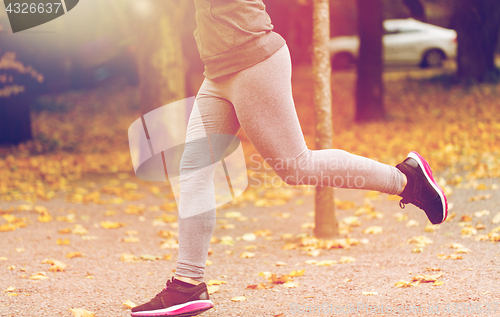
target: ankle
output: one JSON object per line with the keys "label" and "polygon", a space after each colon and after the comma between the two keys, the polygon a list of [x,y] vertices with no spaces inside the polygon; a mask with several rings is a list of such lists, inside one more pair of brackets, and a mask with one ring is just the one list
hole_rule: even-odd
{"label": "ankle", "polygon": [[401,191],[397,194],[400,195],[401,195],[404,190],[406,187],[408,183],[408,180],[405,174],[403,173],[401,173],[403,177],[403,183]]}
{"label": "ankle", "polygon": [[183,282],[194,285],[198,285],[202,283],[203,282],[198,281],[188,277],[176,276],[175,275],[175,279],[176,279]]}

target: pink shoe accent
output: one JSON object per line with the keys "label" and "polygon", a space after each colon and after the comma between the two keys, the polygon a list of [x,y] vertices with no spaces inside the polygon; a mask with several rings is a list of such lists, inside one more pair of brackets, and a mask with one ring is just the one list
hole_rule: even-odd
{"label": "pink shoe accent", "polygon": [[438,184],[434,178],[433,175],[430,165],[428,163],[421,155],[414,151],[411,151],[408,155],[408,157],[416,158],[412,156],[416,156],[418,158],[417,161],[422,164],[424,168],[424,172],[427,178],[431,181],[434,188],[439,190],[438,194],[439,194],[443,202],[444,199],[443,209],[444,207],[444,216],[441,222],[441,223],[445,221],[447,217],[448,212],[448,208],[447,199],[444,193],[444,191]]}
{"label": "pink shoe accent", "polygon": [[206,310],[211,308],[215,305],[209,303],[203,302],[201,303],[196,303],[192,304],[179,308],[179,309],[168,312],[168,315],[177,315],[190,312],[202,310]]}

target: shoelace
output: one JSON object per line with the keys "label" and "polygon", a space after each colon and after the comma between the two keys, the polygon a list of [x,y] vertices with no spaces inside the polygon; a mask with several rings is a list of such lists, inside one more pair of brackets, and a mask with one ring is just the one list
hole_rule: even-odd
{"label": "shoelace", "polygon": [[172,282],[171,280],[167,280],[166,287],[159,293],[155,296],[155,298],[160,296],[167,291],[168,288]]}

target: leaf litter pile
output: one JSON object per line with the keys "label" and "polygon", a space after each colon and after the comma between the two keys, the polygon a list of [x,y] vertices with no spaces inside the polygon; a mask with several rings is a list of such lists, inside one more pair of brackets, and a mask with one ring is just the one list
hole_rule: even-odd
{"label": "leaf litter pile", "polygon": [[[388,214],[377,203],[397,200],[397,197],[363,191],[363,201],[336,200],[340,237],[335,239],[318,239],[313,236],[314,222],[311,199],[312,188],[285,185],[250,187],[239,197],[218,209],[218,220],[207,262],[207,271],[221,263],[216,257],[226,257],[228,262],[238,261],[239,265],[250,265],[255,274],[247,274],[243,285],[232,284],[231,270],[207,282],[211,294],[227,292],[234,306],[259,296],[256,292],[279,292],[298,290],[319,272],[335,272],[331,267],[362,265],[350,252],[351,248],[370,247],[372,239],[390,233],[393,228],[381,225],[383,220],[395,222],[395,226],[412,229],[417,234],[403,238],[404,250],[422,257],[431,257],[446,266],[447,261],[466,261],[470,249],[459,242],[500,243],[500,210],[475,208],[475,204],[490,200],[497,194],[498,185],[482,179],[500,177],[500,112],[496,111],[500,87],[478,86],[466,91],[461,88],[448,89],[386,75],[386,98],[387,122],[358,125],[353,123],[353,78],[333,77],[335,147],[393,165],[401,161],[410,150],[416,150],[429,160],[450,200],[454,199],[453,190],[468,190],[473,193],[460,205],[454,206],[446,223],[448,232],[420,220],[410,219],[407,211]],[[0,266],[5,274],[15,275],[18,282],[3,286],[0,307],[16,307],[14,300],[20,302],[34,294],[27,284],[56,283],[72,274],[89,281],[96,280],[91,269],[76,273],[77,262],[92,258],[92,253],[108,235],[119,235],[120,252],[109,251],[109,256],[125,265],[169,267],[173,269],[178,249],[176,203],[166,184],[139,181],[133,174],[128,147],[127,128],[140,114],[131,104],[137,97],[137,90],[108,87],[108,91],[74,92],[48,97],[52,103],[71,105],[69,111],[62,113],[42,111],[33,114],[34,141],[12,148],[0,148],[0,235],[20,233],[28,234],[30,228],[44,228],[58,233],[48,248],[30,260],[37,264],[26,265],[15,258],[24,254],[29,246],[21,247],[14,243],[0,253]],[[294,82],[294,93],[298,113],[307,143],[311,148],[314,140],[314,118],[312,114],[312,90],[305,71]],[[422,267],[410,278],[403,277],[385,282],[395,289],[413,289],[427,286],[444,287],[448,271],[437,267]],[[66,316],[95,316],[96,304],[64,310]],[[114,305],[126,310],[152,295],[114,299]],[[440,252],[431,254],[425,250],[433,245],[436,235],[445,236],[452,235],[456,241],[440,246]],[[295,219],[298,212],[304,220],[288,232],[273,229],[273,224]],[[273,181],[276,176],[272,171],[260,172],[251,168],[248,175],[255,179]],[[347,289],[359,295],[379,296],[379,292],[365,288],[364,283],[358,288]],[[248,165],[255,151],[245,136],[241,133]],[[262,221],[246,210],[264,210],[270,221]],[[154,237],[156,245],[153,249],[143,250],[138,246]],[[356,274],[338,278],[338,283],[349,285]],[[268,253],[289,254],[282,259],[266,260]],[[100,221],[94,221],[88,208],[99,210]],[[136,229],[136,223],[147,223],[148,233]],[[256,230],[235,233],[234,229],[251,226]],[[275,307],[277,317],[287,308]],[[300,297],[315,298],[314,294]]]}

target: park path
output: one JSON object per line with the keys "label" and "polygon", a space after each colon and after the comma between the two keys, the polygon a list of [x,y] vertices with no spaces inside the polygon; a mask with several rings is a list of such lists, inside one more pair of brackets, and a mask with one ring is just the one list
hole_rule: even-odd
{"label": "park path", "polygon": [[[206,282],[214,283],[212,299],[217,306],[202,316],[295,316],[314,306],[328,309],[302,314],[306,316],[390,316],[389,309],[399,310],[415,316],[435,316],[436,308],[444,316],[456,315],[467,316],[464,309],[477,312],[481,304],[490,304],[490,313],[483,307],[484,316],[493,316],[500,299],[499,244],[485,235],[500,225],[492,223],[499,212],[498,178],[464,182],[458,186],[449,186],[452,218],[438,227],[429,227],[424,213],[412,206],[400,209],[397,202],[387,195],[355,190],[336,190],[336,196],[340,201],[337,215],[345,234],[334,243],[338,248],[327,249],[312,238],[313,210],[313,192],[306,187],[288,187],[250,188],[244,202],[238,206],[218,210],[218,219],[206,273]],[[70,308],[79,308],[94,312],[96,316],[129,316],[129,309],[122,303],[128,300],[138,304],[148,300],[161,290],[175,267],[175,235],[176,229],[175,212],[167,212],[173,205],[165,205],[165,200],[150,193],[138,203],[132,202],[112,206],[90,203],[86,205],[67,202],[67,195],[61,194],[46,202],[38,202],[34,205],[44,207],[53,218],[50,222],[41,222],[44,208],[33,210],[19,202],[0,202],[4,224],[12,215],[27,226],[0,233],[0,316],[72,316]],[[397,288],[394,283],[403,280],[409,282],[418,274],[437,282]],[[288,283],[274,283],[259,275],[263,272],[274,273]],[[97,191],[109,182],[101,178],[90,183]],[[115,186],[129,186],[136,181],[131,178],[115,181]],[[68,254],[78,252],[84,257],[67,258]],[[62,272],[57,272],[60,261],[67,265]],[[456,309],[457,314],[445,313],[446,306],[452,312]],[[36,279],[42,271],[46,279]],[[301,276],[289,278],[292,271]],[[89,179],[79,182],[88,186]],[[422,244],[409,243],[413,239]]]}

